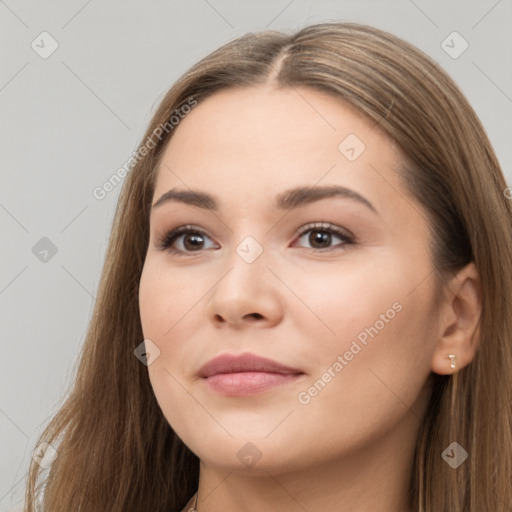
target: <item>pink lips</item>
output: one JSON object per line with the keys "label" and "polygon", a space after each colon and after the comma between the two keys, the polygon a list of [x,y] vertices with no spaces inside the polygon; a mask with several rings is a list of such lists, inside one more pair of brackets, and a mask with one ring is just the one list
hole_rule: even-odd
{"label": "pink lips", "polygon": [[199,370],[198,375],[204,379],[211,390],[226,396],[237,396],[252,395],[295,380],[305,374],[301,370],[283,365],[275,361],[248,353],[238,355],[223,354],[209,361]]}

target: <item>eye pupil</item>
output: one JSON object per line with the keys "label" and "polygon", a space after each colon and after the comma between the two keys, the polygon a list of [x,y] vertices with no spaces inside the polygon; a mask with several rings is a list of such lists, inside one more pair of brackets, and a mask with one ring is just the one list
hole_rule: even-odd
{"label": "eye pupil", "polygon": [[203,237],[201,234],[195,233],[189,234],[191,233],[184,235],[183,241],[184,247],[188,250],[192,250],[196,249],[201,248],[201,244],[204,243]]}
{"label": "eye pupil", "polygon": [[315,230],[317,231],[312,231],[309,237],[309,242],[314,248],[319,246],[315,244],[320,244],[320,248],[324,247],[329,245],[331,241],[331,234],[325,231]]}

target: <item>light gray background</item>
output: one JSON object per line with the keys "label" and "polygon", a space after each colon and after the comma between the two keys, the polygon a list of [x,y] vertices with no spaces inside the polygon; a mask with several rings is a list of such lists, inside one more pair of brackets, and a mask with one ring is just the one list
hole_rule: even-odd
{"label": "light gray background", "polygon": [[[130,157],[159,101],[173,82],[197,60],[230,39],[248,32],[268,28],[290,31],[312,23],[333,20],[359,21],[385,29],[415,44],[439,62],[459,84],[485,125],[508,180],[511,184],[512,54],[512,0],[451,1],[403,0],[385,1],[353,0],[235,1],[231,0],[147,1],[52,0],[47,2],[0,0],[1,46],[0,86],[1,124],[1,165],[0,210],[1,233],[0,308],[2,317],[0,411],[0,511],[18,510],[23,496],[26,472],[38,436],[69,389],[96,292],[119,186],[101,201],[94,198],[91,191],[110,177]],[[455,30],[470,44],[467,50],[455,60],[445,52],[440,43]],[[49,237],[59,251],[45,262],[40,261],[31,250],[42,237]],[[58,49],[45,60],[31,48],[32,43],[50,47],[37,36],[46,30],[58,43]]]}

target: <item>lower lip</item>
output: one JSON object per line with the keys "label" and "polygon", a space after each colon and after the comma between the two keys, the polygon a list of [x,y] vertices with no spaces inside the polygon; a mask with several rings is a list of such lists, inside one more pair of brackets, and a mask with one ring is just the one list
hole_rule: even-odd
{"label": "lower lip", "polygon": [[246,396],[260,393],[278,386],[293,382],[299,378],[304,374],[286,374],[263,372],[238,372],[240,373],[219,374],[211,376],[205,379],[206,383],[211,390],[222,395],[229,396]]}

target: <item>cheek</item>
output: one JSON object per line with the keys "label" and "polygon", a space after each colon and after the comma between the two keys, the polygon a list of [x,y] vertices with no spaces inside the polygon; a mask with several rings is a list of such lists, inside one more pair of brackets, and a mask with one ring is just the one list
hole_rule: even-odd
{"label": "cheek", "polygon": [[142,329],[145,339],[150,339],[156,342],[165,330],[169,328],[167,324],[165,312],[167,305],[166,303],[169,299],[165,291],[165,286],[163,281],[158,279],[158,274],[155,268],[146,263],[143,270],[140,282],[139,291],[139,307]]}
{"label": "cheek", "polygon": [[156,257],[149,257],[144,267],[140,281],[139,294],[139,305],[142,327],[145,337],[173,341],[173,332],[185,317],[196,307],[211,285],[197,279],[197,272],[192,275],[192,269],[177,271],[166,267],[165,263],[158,261]]}
{"label": "cheek", "polygon": [[[311,377],[310,388],[305,388],[301,403],[309,401],[316,413],[328,417],[338,417],[345,421],[338,411],[345,411],[350,414],[352,425],[367,432],[370,424],[383,426],[400,418],[413,406],[430,373],[433,346],[429,324],[430,317],[420,296],[403,297],[398,291],[378,294],[365,294],[366,300],[347,302],[347,312],[339,314],[337,322],[332,324],[338,335],[325,339],[328,343],[321,356],[320,371]],[[416,414],[421,415],[421,409]]]}
{"label": "cheek", "polygon": [[314,343],[315,339],[321,341],[322,350],[316,354],[325,363],[329,362],[322,355],[332,358],[333,354],[343,353],[350,349],[351,343],[356,338],[363,344],[375,335],[389,331],[389,325],[401,316],[403,293],[403,282],[394,279],[395,269],[386,267],[385,263],[380,263],[377,270],[375,264],[365,264],[355,253],[348,256],[345,262],[337,266],[316,264],[305,271],[288,270],[282,273],[285,281],[293,284],[294,293],[301,299],[302,305],[292,297],[285,314],[292,316],[298,327]]}
{"label": "cheek", "polygon": [[[412,310],[405,303],[402,309],[382,327],[380,323],[374,328],[375,321],[370,313],[366,318],[373,323],[363,322],[366,326],[354,336],[338,339],[337,343],[330,342],[328,350],[322,354],[318,370],[300,390],[296,397],[298,406],[296,420],[300,417],[302,425],[312,424],[311,432],[320,428],[327,433],[326,449],[333,451],[361,447],[389,432],[402,421],[416,423],[423,416],[426,398],[423,390],[430,371],[430,363],[427,351],[421,348],[422,343],[427,341],[420,330],[415,327],[419,324],[411,316]],[[305,434],[299,431],[294,433],[298,440]],[[357,319],[361,323],[364,317],[360,315]],[[357,338],[360,333],[366,334]],[[377,308],[374,312],[382,312]]]}
{"label": "cheek", "polygon": [[179,342],[179,319],[185,314],[183,297],[186,293],[186,289],[181,293],[176,281],[170,279],[168,273],[148,259],[145,264],[140,281],[139,292],[139,306],[141,322],[144,339],[148,339],[158,347],[159,354],[147,368],[150,381],[155,397],[168,423],[179,430],[183,415],[182,411],[186,410],[192,406],[188,401],[190,397],[179,383],[184,381],[181,374],[182,366],[180,362],[188,360],[183,352],[183,347]]}
{"label": "cheek", "polygon": [[303,387],[298,401],[325,418],[338,416],[338,411],[350,411],[351,419],[361,427],[368,419],[380,417],[381,422],[398,414],[406,412],[406,404],[413,405],[430,372],[433,344],[430,327],[435,320],[429,313],[431,291],[427,284],[410,294],[412,277],[396,266],[379,265],[379,269],[369,268],[339,273],[330,272],[329,280],[309,275],[302,282],[295,280],[296,289],[308,290],[310,310],[320,312],[321,322],[330,329],[317,328],[321,323],[317,321],[315,334],[310,314],[308,319],[302,318],[302,329],[315,344],[311,365],[313,369],[308,385]]}
{"label": "cheek", "polygon": [[142,330],[145,339],[151,340],[159,349],[159,355],[148,367],[149,377],[157,400],[168,421],[174,423],[179,422],[183,415],[180,411],[190,408],[191,395],[185,390],[187,377],[197,368],[198,348],[189,342],[193,337],[199,326],[194,317],[203,305],[201,300],[212,285],[193,278],[192,273],[197,274],[192,268],[178,271],[167,268],[164,262],[158,260],[159,256],[155,257],[149,256],[146,261],[141,277],[139,289],[139,306]]}
{"label": "cheek", "polygon": [[416,289],[410,284],[418,282],[423,275],[418,269],[423,267],[423,262],[418,260],[413,268],[409,259],[400,260],[400,255],[381,251],[378,258],[361,258],[358,253],[349,254],[343,264],[337,267],[326,265],[311,266],[308,271],[299,273],[292,270],[285,278],[293,284],[296,293],[311,312],[304,314],[304,309],[290,303],[290,310],[286,313],[294,315],[294,319],[309,336],[311,340],[320,339],[323,350],[317,354],[324,364],[335,355],[342,354],[351,349],[353,341],[357,341],[362,349],[357,359],[364,353],[369,356],[374,350],[380,361],[386,361],[390,363],[416,351],[425,355],[427,348],[424,338],[429,335],[429,329],[435,319],[431,316],[433,291],[428,280]]}

